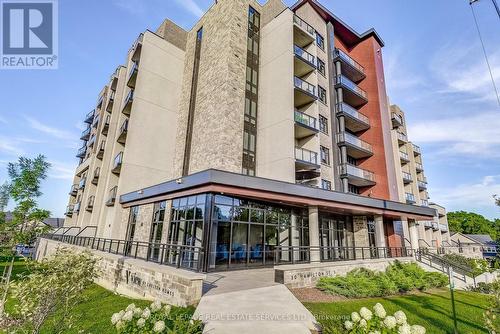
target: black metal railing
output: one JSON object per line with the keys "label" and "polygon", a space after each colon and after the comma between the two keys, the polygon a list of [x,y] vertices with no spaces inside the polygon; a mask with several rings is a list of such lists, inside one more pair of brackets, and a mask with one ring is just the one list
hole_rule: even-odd
{"label": "black metal railing", "polygon": [[58,241],[77,246],[84,247],[112,254],[115,254],[156,263],[200,272],[204,267],[204,252],[201,247],[172,244],[153,243],[145,242],[103,238],[68,235],[56,234],[44,234],[42,238]]}

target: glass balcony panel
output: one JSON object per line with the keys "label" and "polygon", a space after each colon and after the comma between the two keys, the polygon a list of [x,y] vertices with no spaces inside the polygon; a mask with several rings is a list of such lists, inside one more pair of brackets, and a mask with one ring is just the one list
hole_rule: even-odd
{"label": "glass balcony panel", "polygon": [[342,75],[338,76],[337,75],[336,80],[337,84],[341,84],[345,86],[359,95],[366,99],[368,97],[367,96],[366,92],[348,78]]}
{"label": "glass balcony panel", "polygon": [[308,127],[312,128],[317,129],[317,124],[316,126],[317,121],[316,118],[306,114],[297,110],[295,110],[294,117],[295,121]]}
{"label": "glass balcony panel", "polygon": [[368,117],[351,106],[345,103],[341,103],[337,104],[337,111],[340,113],[344,113],[350,116],[355,119],[359,120],[359,121],[368,125],[368,128],[370,123],[370,122]]}
{"label": "glass balcony panel", "polygon": [[295,77],[294,82],[295,87],[300,89],[312,95],[316,96],[316,87],[308,82],[303,80],[298,77]]}
{"label": "glass balcony panel", "polygon": [[298,160],[310,163],[311,164],[318,165],[318,154],[315,152],[305,149],[296,147],[295,150],[295,158]]}
{"label": "glass balcony panel", "polygon": [[294,24],[300,27],[308,33],[311,37],[315,38],[315,30],[314,28],[299,17],[296,15],[294,15],[293,20]]}

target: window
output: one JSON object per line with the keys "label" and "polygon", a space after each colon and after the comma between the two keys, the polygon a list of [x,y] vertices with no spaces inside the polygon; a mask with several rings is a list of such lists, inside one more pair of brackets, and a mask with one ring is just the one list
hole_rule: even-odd
{"label": "window", "polygon": [[165,201],[161,202],[154,203],[154,209],[152,226],[151,226],[149,242],[152,244],[148,249],[148,258],[155,261],[159,260],[160,249],[160,245],[163,233],[163,225],[165,214],[166,202]]}
{"label": "window", "polygon": [[321,115],[319,115],[319,128],[322,133],[327,134],[328,134],[328,119],[325,117]]}
{"label": "window", "polygon": [[316,33],[316,40],[317,46],[321,48],[323,51],[324,49],[324,39],[322,35],[320,35],[317,31]]}
{"label": "window", "polygon": [[320,73],[324,76],[325,76],[325,64],[321,59],[317,58],[317,68]]}
{"label": "window", "polygon": [[125,255],[129,255],[133,252],[132,248],[134,248],[134,252],[138,251],[137,250],[137,245],[133,245],[132,242],[134,240],[136,224],[138,219],[139,213],[139,206],[135,206],[130,209],[129,221],[128,219],[128,221],[126,235],[125,239],[127,242],[125,245]]}
{"label": "window", "polygon": [[318,85],[318,96],[321,102],[325,103],[326,105],[327,101],[326,90],[322,87]]}
{"label": "window", "polygon": [[322,163],[327,165],[331,164],[330,163],[329,149],[322,146],[320,146],[321,162]]}
{"label": "window", "polygon": [[321,181],[321,185],[322,189],[329,190],[331,190],[331,182],[327,180],[322,179]]}
{"label": "window", "polygon": [[348,192],[352,194],[359,194],[359,188],[353,185],[349,184],[348,185]]}

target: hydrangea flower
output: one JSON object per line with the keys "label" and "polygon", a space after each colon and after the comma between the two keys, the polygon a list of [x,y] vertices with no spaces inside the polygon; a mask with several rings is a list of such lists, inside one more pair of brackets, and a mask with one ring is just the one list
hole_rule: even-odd
{"label": "hydrangea flower", "polygon": [[376,330],[375,331],[371,331],[367,334],[381,334],[380,331]]}
{"label": "hydrangea flower", "polygon": [[372,313],[368,308],[364,307],[362,307],[359,312],[362,318],[368,321],[371,319],[373,314]]}
{"label": "hydrangea flower", "polygon": [[154,332],[160,333],[164,331],[165,327],[165,323],[162,321],[157,321],[154,326],[153,329]]}
{"label": "hydrangea flower", "polygon": [[411,332],[411,326],[408,325],[408,324],[405,324],[401,325],[398,329],[398,334],[411,334],[412,330]]}
{"label": "hydrangea flower", "polygon": [[132,320],[134,315],[134,314],[133,310],[130,310],[126,311],[122,318],[122,322],[123,321],[127,322]]}
{"label": "hydrangea flower", "polygon": [[159,311],[161,309],[162,305],[160,301],[157,300],[153,302],[150,307],[153,312]]}
{"label": "hydrangea flower", "polygon": [[394,328],[397,324],[396,320],[394,316],[387,316],[383,321],[384,325],[389,329],[390,329]]}
{"label": "hydrangea flower", "polygon": [[116,329],[119,330],[125,326],[125,323],[123,321],[119,320],[116,324]]}
{"label": "hydrangea flower", "polygon": [[367,321],[365,319],[361,319],[359,323],[359,326],[362,328],[366,328],[367,326]]}
{"label": "hydrangea flower", "polygon": [[356,312],[352,312],[351,316],[351,320],[355,323],[356,323],[361,320],[361,319],[360,315]]}
{"label": "hydrangea flower", "polygon": [[143,328],[145,324],[145,319],[143,318],[139,318],[141,319],[138,319],[137,323],[137,327],[139,328]]}
{"label": "hydrangea flower", "polygon": [[164,311],[166,315],[169,315],[171,310],[171,306],[169,305],[165,305],[164,307]]}
{"label": "hydrangea flower", "polygon": [[120,317],[119,313],[114,313],[111,318],[111,322],[113,325],[117,325],[116,324],[120,319],[121,321],[121,315]]}
{"label": "hydrangea flower", "polygon": [[125,310],[126,311],[130,311],[135,309],[136,307],[134,303],[130,304],[129,304]]}
{"label": "hydrangea flower", "polygon": [[134,316],[136,317],[140,317],[142,313],[142,309],[138,307],[137,307],[132,311],[134,312]]}
{"label": "hydrangea flower", "polygon": [[354,325],[353,322],[349,321],[345,321],[344,325],[345,329],[350,330],[352,329]]}
{"label": "hydrangea flower", "polygon": [[419,325],[415,325],[411,326],[411,334],[424,334],[426,333],[426,329],[423,327]]}
{"label": "hydrangea flower", "polygon": [[145,319],[147,319],[151,316],[151,312],[149,308],[145,308],[142,313],[142,317]]}
{"label": "hydrangea flower", "polygon": [[382,304],[378,303],[374,306],[374,311],[376,316],[380,318],[385,318],[386,316],[386,312]]}
{"label": "hydrangea flower", "polygon": [[397,323],[401,325],[406,323],[407,319],[406,314],[402,311],[401,310],[396,312],[395,311],[394,316],[395,318]]}

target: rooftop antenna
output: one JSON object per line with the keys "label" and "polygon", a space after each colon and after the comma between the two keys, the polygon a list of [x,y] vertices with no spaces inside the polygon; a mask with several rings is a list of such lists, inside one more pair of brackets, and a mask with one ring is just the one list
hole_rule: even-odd
{"label": "rooftop antenna", "polygon": [[[476,14],[475,13],[473,4],[480,1],[481,0],[469,0],[469,2],[471,10],[477,30],[480,41],[485,58],[488,68],[492,83],[497,99],[498,104],[500,107],[500,98],[496,85],[492,71],[487,54],[484,44],[483,40],[477,20]],[[500,19],[500,10],[496,1],[497,0],[492,0],[494,6]]]}

